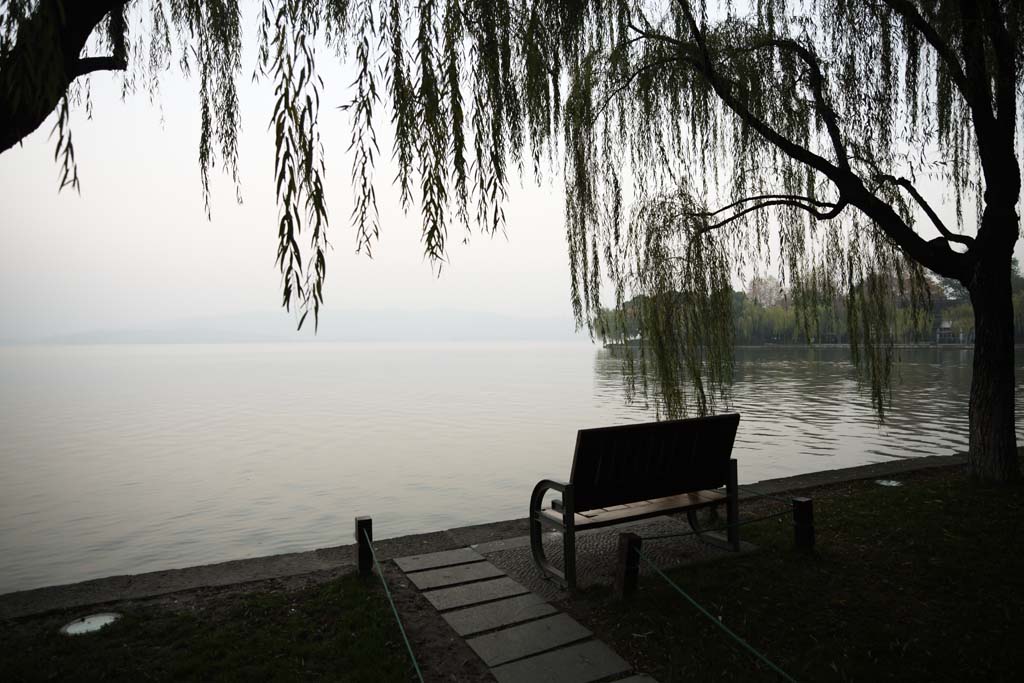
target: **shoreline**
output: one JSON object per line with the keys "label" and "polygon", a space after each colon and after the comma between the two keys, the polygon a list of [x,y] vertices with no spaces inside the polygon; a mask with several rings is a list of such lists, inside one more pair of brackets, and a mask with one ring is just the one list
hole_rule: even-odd
{"label": "shoreline", "polygon": [[[273,555],[129,575],[118,575],[75,583],[17,591],[0,595],[0,619],[14,619],[54,611],[129,600],[154,598],[204,588],[218,588],[326,572],[333,574],[355,568],[355,544],[342,545],[295,553]],[[484,546],[490,549],[528,544],[527,518],[521,518],[391,538],[373,542],[381,561],[399,556],[435,552],[469,546]],[[950,467],[966,464],[965,453],[949,456],[925,456],[816,472],[760,481],[750,484],[761,493],[773,494],[939,467]],[[749,493],[741,493],[740,500],[757,496]],[[339,536],[346,533],[339,528]]]}
{"label": "shoreline", "polygon": [[[774,343],[752,344],[736,344],[732,346],[735,349],[849,349],[851,344],[845,343]],[[941,343],[928,342],[924,343],[898,343],[893,345],[893,349],[973,350],[976,346],[972,343]],[[602,343],[602,348],[609,350],[619,350],[627,348],[640,348],[640,343],[630,343],[612,342],[610,343]],[[1013,348],[1024,350],[1024,342],[1016,342]]]}

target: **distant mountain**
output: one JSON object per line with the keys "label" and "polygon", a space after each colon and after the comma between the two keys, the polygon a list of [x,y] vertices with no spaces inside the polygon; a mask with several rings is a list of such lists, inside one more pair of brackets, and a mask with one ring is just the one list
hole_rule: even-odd
{"label": "distant mountain", "polygon": [[534,341],[583,342],[588,340],[586,333],[577,334],[571,317],[530,317],[466,311],[436,310],[432,311],[332,311],[322,315],[319,331],[314,335],[310,318],[302,331],[296,331],[294,318],[278,312],[252,313],[212,318],[187,319],[135,328],[87,331],[37,338],[6,338],[3,343],[79,344],[214,343],[346,342],[453,341]]}

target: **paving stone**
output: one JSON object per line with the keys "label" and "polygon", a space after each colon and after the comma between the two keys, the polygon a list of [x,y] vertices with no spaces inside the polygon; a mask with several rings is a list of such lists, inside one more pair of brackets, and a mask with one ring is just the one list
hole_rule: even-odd
{"label": "paving stone", "polygon": [[407,578],[420,590],[425,590],[455,585],[479,580],[503,576],[506,574],[487,561],[468,564],[458,565],[407,574]]}
{"label": "paving stone", "polygon": [[445,613],[443,617],[459,635],[465,637],[486,631],[518,623],[557,612],[556,608],[533,593],[523,595],[485,604]]}
{"label": "paving stone", "polygon": [[491,670],[498,683],[589,683],[615,675],[627,673],[630,669],[629,664],[600,641],[588,641],[499,666]]}
{"label": "paving stone", "polygon": [[488,666],[492,667],[588,638],[592,633],[565,613],[556,615],[472,638],[467,641],[470,646]]}
{"label": "paving stone", "polygon": [[478,553],[468,547],[452,550],[434,553],[396,558],[395,562],[402,571],[407,573],[411,572],[481,561],[485,559]]}
{"label": "paving stone", "polygon": [[463,607],[498,599],[524,594],[529,592],[524,586],[509,578],[503,577],[492,580],[423,592],[424,597],[437,609],[441,611]]}

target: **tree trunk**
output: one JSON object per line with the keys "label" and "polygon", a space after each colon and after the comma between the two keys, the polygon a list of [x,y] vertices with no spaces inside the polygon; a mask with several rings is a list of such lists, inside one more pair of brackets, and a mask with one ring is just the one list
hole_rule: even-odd
{"label": "tree trunk", "polygon": [[972,476],[981,481],[997,483],[1015,482],[1021,478],[1015,435],[1015,383],[1013,315],[1010,270],[1013,243],[1007,248],[992,249],[978,260],[968,286],[975,319],[975,341],[969,411],[969,468]]}
{"label": "tree trunk", "polygon": [[126,68],[123,58],[96,58],[81,60],[80,55],[90,35],[106,14],[123,7],[125,0],[76,0],[72,2],[57,0],[43,0],[36,8],[31,16],[19,26],[16,43],[0,64],[0,153],[14,146],[38,128],[56,107],[65,93],[69,84],[77,77],[92,70]]}

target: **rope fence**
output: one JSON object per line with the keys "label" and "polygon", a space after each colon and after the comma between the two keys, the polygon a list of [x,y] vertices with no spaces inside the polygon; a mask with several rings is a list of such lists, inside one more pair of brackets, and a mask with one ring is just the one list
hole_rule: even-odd
{"label": "rope fence", "polygon": [[640,551],[639,546],[635,550],[640,560],[652,569],[678,593],[714,624],[748,652],[767,666],[785,680],[791,683],[795,683],[795,679],[770,660],[766,656],[729,628],[692,597],[670,578],[655,564]]}
{"label": "rope fence", "polygon": [[[771,498],[792,505],[792,512],[785,510],[708,529],[694,529],[689,531],[641,537],[631,533],[620,534],[619,568],[616,575],[616,587],[621,597],[626,597],[636,589],[641,561],[649,567],[676,592],[745,650],[767,666],[784,680],[795,683],[795,679],[723,623],[685,591],[648,557],[641,550],[641,542],[685,537],[724,531],[792,514],[797,547],[812,548],[814,543],[813,502],[810,498],[794,498],[787,500],[777,495],[760,492],[745,486],[738,487],[750,490],[760,498]],[[372,519],[368,517],[356,517],[355,522],[359,575],[366,577],[376,569],[418,681],[424,683],[423,675],[403,624],[372,542]]]}
{"label": "rope fence", "polygon": [[784,497],[787,492],[782,492],[778,494],[769,493],[760,491],[748,485],[736,485],[739,489],[751,492],[755,498],[765,498],[775,500],[788,505],[792,499],[792,495],[788,498]]}
{"label": "rope fence", "polygon": [[779,512],[770,514],[759,517],[717,527],[708,529],[692,530],[685,532],[662,534],[651,536],[643,536],[642,539],[646,541],[651,540],[659,540],[673,538],[678,538],[709,533],[724,531],[731,529],[791,514],[789,510]]}
{"label": "rope fence", "polygon": [[372,543],[372,523],[369,517],[356,518],[356,526],[357,548],[359,564],[359,575],[366,576],[369,572],[370,563],[366,560],[372,559],[372,565],[376,567],[376,572],[382,584],[393,614],[397,623],[404,643],[410,658],[418,680],[424,683],[424,678],[392,596]]}
{"label": "rope fence", "polygon": [[[637,589],[641,562],[647,566],[690,604],[745,650],[767,666],[784,680],[792,683],[795,679],[732,630],[699,603],[641,551],[641,542],[702,535],[706,533],[728,531],[735,528],[779,518],[791,514],[794,531],[794,541],[797,548],[811,549],[814,545],[813,499],[805,497],[793,497],[789,501],[777,495],[754,491],[761,498],[769,498],[784,502],[792,508],[708,529],[694,529],[684,532],[661,534],[641,537],[634,533],[623,533],[619,535],[619,557],[615,580],[616,594],[625,599]],[[733,550],[739,550],[738,545],[733,545]]]}

